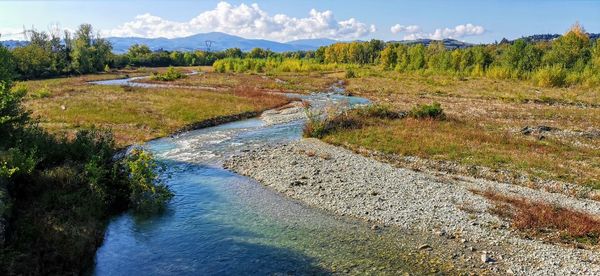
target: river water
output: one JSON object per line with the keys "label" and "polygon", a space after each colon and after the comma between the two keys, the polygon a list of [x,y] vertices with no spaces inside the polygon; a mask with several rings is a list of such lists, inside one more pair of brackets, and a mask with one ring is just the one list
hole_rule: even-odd
{"label": "river water", "polygon": [[[300,139],[303,122],[297,121],[267,126],[259,117],[184,133],[177,136],[154,140],[145,145],[166,168],[163,177],[176,195],[163,213],[148,217],[137,216],[130,212],[113,218],[108,227],[103,245],[97,251],[93,274],[98,275],[260,275],[284,274],[305,275],[340,273],[396,274],[402,271],[415,271],[406,255],[400,231],[388,228],[376,231],[371,229],[371,225],[355,219],[337,217],[332,214],[309,207],[274,192],[252,180],[223,169],[222,162],[229,156],[262,144],[275,144]],[[318,93],[301,97],[312,102],[315,106],[329,102],[343,102],[350,105],[368,103],[366,99],[344,96],[337,93]],[[128,85],[130,80],[117,80],[96,84]]]}

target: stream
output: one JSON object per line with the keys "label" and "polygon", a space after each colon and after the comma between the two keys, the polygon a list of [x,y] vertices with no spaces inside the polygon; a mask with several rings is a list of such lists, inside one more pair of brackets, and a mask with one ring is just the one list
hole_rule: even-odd
{"label": "stream", "polygon": [[[255,181],[223,169],[222,164],[228,157],[260,145],[282,143],[300,139],[303,124],[302,120],[268,126],[260,117],[187,132],[176,136],[153,140],[145,145],[166,168],[162,176],[176,195],[163,213],[147,217],[138,216],[130,212],[111,218],[103,244],[97,251],[93,275],[259,275],[285,274],[304,275],[349,273],[370,274],[396,274],[402,271],[416,271],[408,264],[400,230],[389,227],[374,231],[368,223],[355,219],[336,216],[330,213],[309,207],[266,188]],[[344,96],[337,91],[307,95],[292,95],[309,101],[317,107],[329,101],[351,105],[368,103],[367,99]],[[131,85],[131,79],[94,82],[100,85]],[[152,84],[135,83],[136,86],[161,88]]]}

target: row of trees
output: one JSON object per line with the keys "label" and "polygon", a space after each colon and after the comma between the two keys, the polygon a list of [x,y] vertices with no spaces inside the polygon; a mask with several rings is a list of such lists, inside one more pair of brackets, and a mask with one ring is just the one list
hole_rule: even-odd
{"label": "row of trees", "polygon": [[146,45],[132,45],[125,54],[113,54],[111,43],[95,32],[90,24],[82,24],[74,34],[67,31],[41,32],[34,30],[27,31],[29,38],[27,45],[17,47],[11,50],[9,56],[0,69],[7,68],[14,69],[17,78],[24,79],[42,78],[63,75],[92,73],[130,66],[138,67],[143,66],[151,67],[164,66],[200,66],[211,65],[217,60],[229,58],[244,58],[265,59],[273,57],[281,57],[298,59],[314,57],[314,52],[299,51],[295,52],[279,53],[258,48],[245,52],[238,48],[233,48],[222,51],[211,52],[198,50],[189,52],[157,50],[153,51]]}
{"label": "row of trees", "polygon": [[[266,57],[240,53],[227,59],[217,61],[213,67],[220,72],[248,72],[326,70],[330,67],[317,65],[345,64],[350,66],[375,65],[384,70],[403,72],[430,72],[463,76],[488,77],[502,79],[531,79],[539,86],[561,86],[578,84],[591,85],[600,85],[600,41],[592,40],[579,24],[575,24],[567,33],[551,41],[533,41],[525,39],[519,39],[513,42],[505,41],[499,44],[480,45],[456,49],[449,49],[441,42],[432,42],[427,46],[420,44],[385,43],[378,40],[363,42],[339,43],[328,46],[321,47],[316,51],[301,56],[286,58],[273,54]],[[292,62],[293,59],[305,59],[303,63]]]}
{"label": "row of trees", "polygon": [[92,26],[88,24],[83,24],[79,28],[72,36],[67,30],[61,35],[59,31],[53,33],[39,32],[35,30],[27,31],[31,41],[25,46],[19,47],[12,50],[12,63],[8,66],[14,66],[19,76],[26,78],[36,78],[53,76],[72,73],[82,74],[95,72],[103,70],[106,64],[110,63],[112,47],[109,42],[94,33]]}
{"label": "row of trees", "polygon": [[426,71],[498,78],[508,78],[533,79],[540,84],[556,86],[586,82],[600,83],[600,43],[590,39],[583,28],[577,24],[572,27],[570,31],[552,41],[532,41],[524,39],[496,44],[474,46],[460,49],[447,49],[442,42],[434,42],[426,46],[419,44],[408,45],[399,43],[386,43],[380,40],[373,40],[366,42],[339,43],[319,48],[315,51],[302,51],[279,53],[257,48],[245,53],[239,47],[216,52],[200,51],[187,52],[158,50],[154,51],[144,45],[132,45],[127,53],[118,55],[111,53],[111,46],[109,42],[95,34],[91,26],[84,23],[73,35],[67,32],[62,35],[30,31],[30,44],[13,49],[5,67],[15,66],[18,77],[22,79],[36,78],[68,74],[81,74],[131,66],[195,66],[212,65],[219,60],[228,60],[215,65],[219,71],[244,71],[240,68],[247,68],[251,71],[261,72],[271,68],[281,68],[280,64],[272,63],[285,61],[286,69],[293,59],[307,61],[306,63],[291,65],[299,69],[289,71],[302,71],[317,67],[305,65],[309,63],[334,64],[379,65],[383,70],[409,71]]}
{"label": "row of trees", "polygon": [[539,84],[545,86],[558,86],[581,83],[600,84],[600,43],[589,39],[588,35],[580,25],[576,24],[564,35],[552,41],[530,42],[522,38],[511,43],[505,43],[475,46],[461,49],[448,50],[441,42],[435,42],[426,47],[421,44],[409,45],[398,43],[389,43],[379,52],[377,47],[372,47],[373,42],[362,42],[342,43],[320,48],[317,52],[317,56],[322,57],[323,63],[377,64],[385,70],[395,70],[400,72],[413,71],[428,71],[476,76],[487,76],[497,78],[506,78],[533,79]]}

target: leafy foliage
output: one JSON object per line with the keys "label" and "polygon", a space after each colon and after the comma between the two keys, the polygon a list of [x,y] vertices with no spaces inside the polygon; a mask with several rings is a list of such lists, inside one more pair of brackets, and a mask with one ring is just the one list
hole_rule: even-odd
{"label": "leafy foliage", "polygon": [[435,102],[431,104],[426,104],[418,105],[412,109],[411,109],[410,113],[410,117],[419,118],[444,119],[445,115],[442,108],[440,103]]}
{"label": "leafy foliage", "polygon": [[152,80],[165,81],[173,81],[179,79],[184,78],[187,76],[185,74],[178,70],[173,67],[169,67],[165,73],[154,73],[151,78]]}
{"label": "leafy foliage", "polygon": [[[0,203],[0,216],[10,221],[10,231],[4,246],[0,248],[0,274],[81,274],[81,269],[93,262],[93,254],[101,239],[109,215],[129,208],[145,212],[157,210],[172,198],[172,194],[167,186],[158,180],[156,170],[157,166],[151,155],[141,150],[136,150],[122,159],[115,158],[117,151],[111,132],[94,129],[79,131],[73,139],[54,136],[40,129],[21,105],[27,91],[22,86],[11,90],[10,72],[2,74],[0,81],[0,155],[0,195],[4,198],[6,189],[10,197],[9,204],[5,198]],[[6,60],[7,52],[0,45],[0,60]]]}
{"label": "leafy foliage", "polygon": [[151,154],[140,148],[134,148],[126,157],[123,164],[130,180],[130,205],[136,210],[146,212],[158,211],[164,207],[164,203],[169,201],[174,195],[165,184],[161,182],[157,172],[159,167],[158,163],[154,160]]}

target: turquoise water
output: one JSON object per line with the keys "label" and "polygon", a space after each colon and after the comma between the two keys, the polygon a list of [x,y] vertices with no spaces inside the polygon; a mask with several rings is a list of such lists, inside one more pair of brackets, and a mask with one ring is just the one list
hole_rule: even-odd
{"label": "turquoise water", "polygon": [[[267,126],[259,119],[250,119],[214,127],[192,131],[173,137],[155,140],[146,145],[166,167],[163,177],[176,195],[163,213],[148,217],[139,217],[127,212],[112,219],[108,227],[103,245],[97,251],[94,275],[261,275],[284,274],[306,275],[339,273],[384,273],[393,274],[416,269],[406,264],[401,233],[395,230],[373,231],[368,224],[357,220],[342,218],[306,206],[267,189],[255,181],[223,169],[220,163],[229,156],[265,143],[273,144],[300,139],[303,121]],[[368,103],[365,99],[328,94],[316,94],[302,97],[317,104],[330,101],[357,104]]]}

